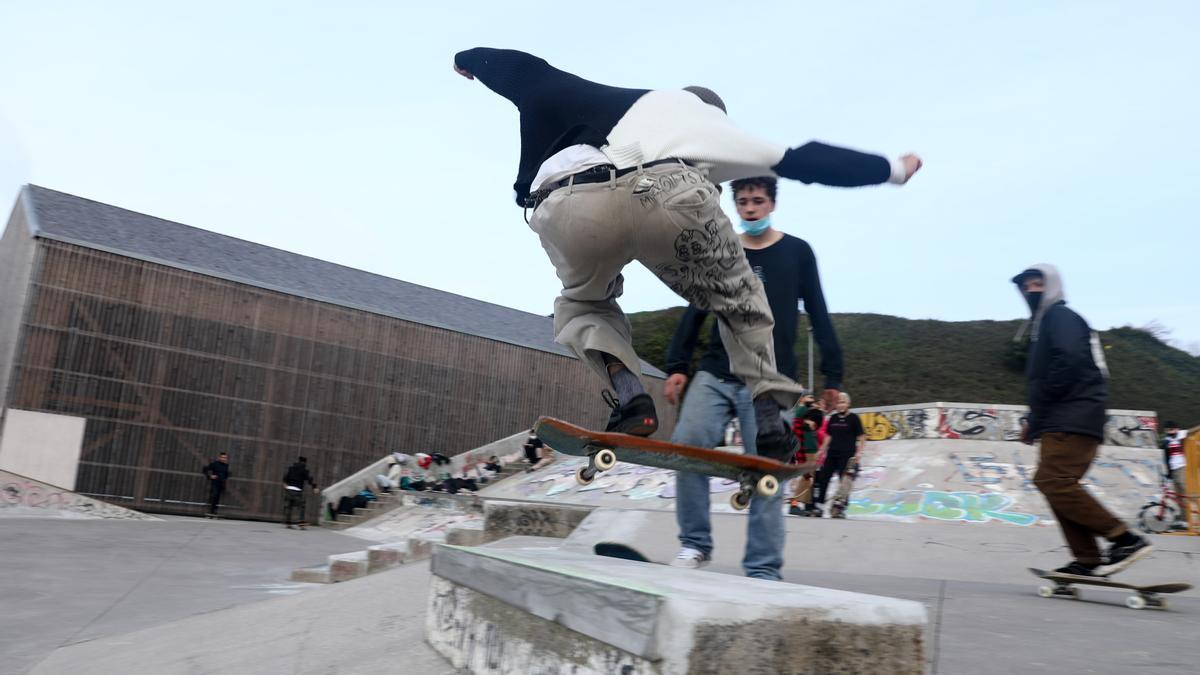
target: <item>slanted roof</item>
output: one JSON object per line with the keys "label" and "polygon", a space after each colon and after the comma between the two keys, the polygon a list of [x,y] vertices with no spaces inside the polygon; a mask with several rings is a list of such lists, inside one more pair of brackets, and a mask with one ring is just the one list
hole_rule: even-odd
{"label": "slanted roof", "polygon": [[[573,357],[571,352],[553,341],[553,319],[293,253],[29,184],[22,193],[32,214],[31,225],[35,237],[64,242],[280,292],[548,352]],[[643,362],[645,374],[666,377],[661,371]]]}

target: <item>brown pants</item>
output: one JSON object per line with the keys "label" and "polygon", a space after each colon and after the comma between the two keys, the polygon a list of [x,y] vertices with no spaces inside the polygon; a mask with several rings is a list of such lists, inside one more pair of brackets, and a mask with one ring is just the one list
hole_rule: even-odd
{"label": "brown pants", "polygon": [[1098,451],[1100,440],[1088,436],[1059,432],[1050,432],[1042,435],[1040,460],[1033,482],[1048,502],[1060,526],[1069,548],[1077,561],[1092,565],[1102,562],[1096,537],[1114,538],[1127,530],[1126,526],[1109,512],[1081,485],[1080,481],[1090,467]]}

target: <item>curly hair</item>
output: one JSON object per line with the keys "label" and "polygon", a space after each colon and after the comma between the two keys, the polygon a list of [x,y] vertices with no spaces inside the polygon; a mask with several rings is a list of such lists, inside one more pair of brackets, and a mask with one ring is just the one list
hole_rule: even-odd
{"label": "curly hair", "polygon": [[735,180],[731,182],[731,188],[735,199],[741,190],[757,187],[762,188],[773,203],[776,201],[777,189],[777,179],[770,176],[761,176]]}

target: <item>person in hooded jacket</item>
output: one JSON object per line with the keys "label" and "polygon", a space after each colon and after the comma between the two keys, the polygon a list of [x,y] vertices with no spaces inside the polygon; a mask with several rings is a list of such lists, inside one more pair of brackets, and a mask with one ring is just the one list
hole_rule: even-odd
{"label": "person in hooded jacket", "polygon": [[[1054,265],[1040,264],[1027,268],[1012,279],[1032,312],[1030,343],[1026,370],[1029,413],[1022,425],[1021,440],[1028,445],[1040,440],[1040,459],[1033,482],[1048,502],[1075,559],[1055,572],[1085,576],[1106,576],[1120,571],[1152,552],[1152,546],[1111,513],[1079,483],[1098,453],[1106,420],[1107,369],[1098,337],[1079,314],[1067,307],[1060,275]],[[1103,555],[1096,540],[1101,536],[1111,544]],[[1024,325],[1017,338],[1023,337]]]}

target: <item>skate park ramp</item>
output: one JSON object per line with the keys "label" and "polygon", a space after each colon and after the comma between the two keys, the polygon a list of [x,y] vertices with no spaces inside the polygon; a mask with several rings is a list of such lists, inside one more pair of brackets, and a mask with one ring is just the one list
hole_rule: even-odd
{"label": "skate park ramp", "polygon": [[161,519],[140,512],[81,495],[71,491],[11,472],[0,470],[0,518],[9,517],[139,520],[157,521]]}
{"label": "skate park ramp", "polygon": [[[1017,442],[1023,407],[959,403],[927,403],[904,406],[859,409],[869,440],[847,512],[851,517],[910,522],[937,521],[1003,524],[1021,526],[1053,524],[1053,516],[1032,481],[1038,457],[1038,448]],[[559,455],[553,464],[481,491],[485,498],[542,501],[603,507],[674,510],[674,475],[671,471],[621,463],[584,487],[575,482],[575,472],[587,463],[585,458]],[[1121,518],[1131,519],[1148,499],[1160,494],[1159,471],[1161,453],[1155,446],[1156,414],[1145,411],[1110,411],[1104,443],[1083,484]],[[728,500],[737,487],[733,481],[714,478],[710,481],[713,512],[733,512]]]}

